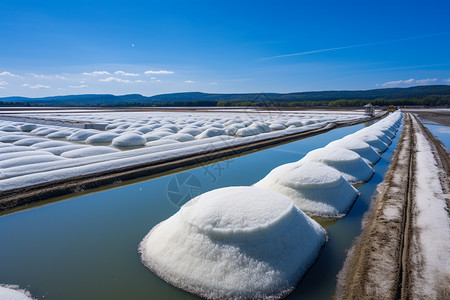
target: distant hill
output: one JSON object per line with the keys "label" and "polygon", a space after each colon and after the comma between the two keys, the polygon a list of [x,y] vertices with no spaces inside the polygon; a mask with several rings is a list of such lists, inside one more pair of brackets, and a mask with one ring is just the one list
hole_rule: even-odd
{"label": "distant hill", "polygon": [[191,106],[212,105],[221,102],[227,102],[238,103],[242,102],[249,103],[256,102],[297,103],[306,101],[317,102],[327,102],[339,100],[367,100],[384,99],[388,100],[393,99],[421,99],[433,97],[443,97],[448,100],[450,95],[450,85],[434,85],[430,86],[420,86],[405,88],[392,88],[352,91],[348,90],[342,91],[327,91],[307,92],[285,93],[269,93],[223,94],[214,94],[198,92],[191,92],[164,94],[148,97],[138,94],[117,95],[103,94],[91,94],[59,96],[39,98],[13,97],[6,97],[0,98],[0,105],[6,106],[6,102],[20,104],[52,106],[112,106],[117,105],[121,106],[168,105],[174,105],[178,104]]}

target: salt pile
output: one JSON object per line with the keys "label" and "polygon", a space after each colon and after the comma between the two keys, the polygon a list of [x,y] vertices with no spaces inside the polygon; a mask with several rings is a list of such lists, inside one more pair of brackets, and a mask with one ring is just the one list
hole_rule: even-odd
{"label": "salt pile", "polygon": [[357,190],[342,176],[340,172],[323,164],[311,162],[296,162],[282,165],[274,169],[265,177],[254,185],[257,187],[266,188],[279,192],[289,197],[294,203],[299,208],[307,214],[325,217],[341,217],[347,213],[358,195]]}
{"label": "salt pile", "polygon": [[99,133],[99,131],[95,130],[84,129],[76,132],[67,137],[67,140],[70,141],[77,141],[79,142],[84,141],[89,137],[95,134]]}
{"label": "salt pile", "polygon": [[374,170],[355,152],[343,148],[330,146],[331,147],[320,148],[309,152],[301,161],[319,162],[329,166],[339,171],[345,179],[352,183],[356,183],[368,181],[372,177]]}
{"label": "salt pile", "polygon": [[160,277],[177,287],[209,299],[232,298],[236,299],[263,298],[282,298],[293,290],[304,273],[314,261],[326,240],[324,229],[298,209],[288,197],[273,191],[250,187],[230,187],[211,191],[195,198],[186,203],[175,215],[155,226],[143,240],[139,247],[143,263]]}
{"label": "salt pile", "polygon": [[120,135],[116,133],[106,132],[102,132],[90,136],[86,139],[86,143],[91,144],[110,144],[114,138],[118,137]]}
{"label": "salt pile", "polygon": [[377,136],[369,133],[359,132],[355,133],[349,136],[356,138],[355,139],[361,140],[365,142],[371,146],[379,153],[386,151],[389,146],[378,138]]}
{"label": "salt pile", "polygon": [[370,145],[363,141],[356,138],[357,137],[348,136],[330,143],[325,147],[339,147],[347,149],[355,152],[362,157],[365,162],[369,164],[375,164],[381,157]]}
{"label": "salt pile", "polygon": [[117,137],[112,140],[112,145],[116,147],[130,147],[143,146],[148,141],[144,137],[138,134],[134,133],[126,133]]}
{"label": "salt pile", "polygon": [[217,136],[226,135],[226,134],[225,130],[218,128],[212,127],[207,129],[200,134],[196,136],[197,139],[201,139],[213,137]]}
{"label": "salt pile", "polygon": [[26,291],[21,289],[20,290],[18,286],[12,285],[0,285],[0,299],[5,300],[33,300],[30,293]]}

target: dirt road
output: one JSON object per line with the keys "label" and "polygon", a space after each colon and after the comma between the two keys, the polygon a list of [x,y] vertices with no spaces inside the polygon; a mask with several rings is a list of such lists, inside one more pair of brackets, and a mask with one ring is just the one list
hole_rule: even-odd
{"label": "dirt road", "polygon": [[[448,259],[449,241],[444,239],[449,235],[449,202],[448,195],[449,189],[448,174],[450,173],[449,154],[445,147],[411,114],[405,114],[405,124],[390,168],[383,183],[377,188],[378,193],[369,211],[363,221],[363,231],[349,252],[343,268],[338,277],[338,285],[336,291],[336,299],[444,299],[450,295]],[[424,242],[435,228],[442,229],[444,242],[431,241]],[[426,158],[419,155],[426,155],[434,162],[424,167],[430,170],[418,169]],[[430,210],[437,210],[435,225],[430,219]],[[429,184],[433,186],[429,199],[421,189],[427,190]],[[437,178],[432,182],[429,177],[433,176]],[[439,274],[436,278],[432,273]],[[439,260],[444,260],[440,266]]]}

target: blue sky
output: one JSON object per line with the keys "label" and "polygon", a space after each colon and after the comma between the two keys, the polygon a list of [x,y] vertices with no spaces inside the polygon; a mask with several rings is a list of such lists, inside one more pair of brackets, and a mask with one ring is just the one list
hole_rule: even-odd
{"label": "blue sky", "polygon": [[382,0],[374,1],[230,1],[149,1],[99,1],[1,0],[0,5],[0,96],[26,96],[35,97],[70,94],[103,93],[117,94],[138,93],[145,95],[190,91],[229,93],[254,92],[287,92],[321,90],[367,89],[428,84],[450,84],[450,1],[386,1]]}

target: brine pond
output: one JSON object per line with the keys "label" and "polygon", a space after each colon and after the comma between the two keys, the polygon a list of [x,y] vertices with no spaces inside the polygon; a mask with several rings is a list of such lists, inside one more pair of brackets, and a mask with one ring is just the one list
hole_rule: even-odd
{"label": "brine pond", "polygon": [[[227,160],[219,161],[159,177],[75,197],[63,199],[6,215],[0,216],[0,284],[15,284],[30,291],[36,299],[193,299],[197,297],[176,288],[160,279],[142,264],[137,248],[142,239],[152,227],[176,213],[181,204],[200,193],[227,186],[250,185],[258,181],[277,166],[299,160],[308,152],[354,132],[370,124],[361,124],[353,126],[335,129],[326,133]],[[401,132],[401,127],[392,144],[374,167],[376,172],[371,180],[358,188],[361,193],[348,215],[340,220],[319,221],[327,229],[329,240],[315,264],[306,274],[298,287],[287,299],[331,299],[335,287],[337,274],[342,267],[346,254],[356,236],[360,234],[362,216],[369,206],[377,185],[382,181]]]}

